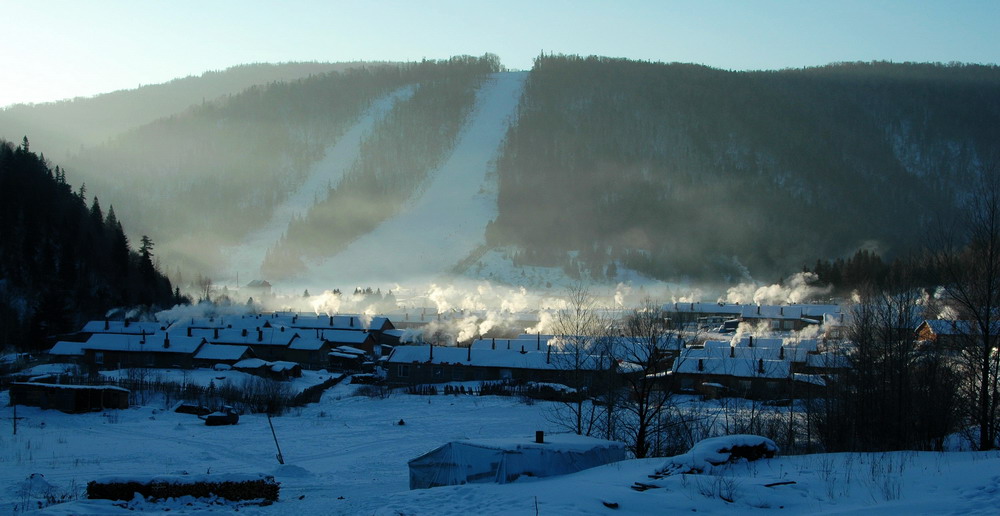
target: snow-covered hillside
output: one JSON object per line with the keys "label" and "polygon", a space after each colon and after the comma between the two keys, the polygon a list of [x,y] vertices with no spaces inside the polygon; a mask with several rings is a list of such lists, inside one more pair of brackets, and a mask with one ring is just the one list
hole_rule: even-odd
{"label": "snow-covered hillside", "polygon": [[354,242],[342,252],[320,263],[313,264],[303,278],[308,278],[309,284],[346,285],[380,284],[387,281],[410,282],[430,279],[447,272],[459,261],[483,244],[486,225],[497,216],[497,182],[493,161],[518,104],[527,72],[496,73],[483,85],[477,95],[475,108],[451,154],[437,170],[432,172],[429,184],[392,218]]}
{"label": "snow-covered hillside", "polygon": [[325,157],[313,166],[307,179],[285,201],[275,208],[270,221],[263,227],[249,235],[239,246],[227,250],[232,271],[247,273],[251,280],[258,275],[267,250],[279,240],[295,217],[305,215],[310,207],[323,197],[329,189],[336,187],[357,158],[361,143],[377,122],[384,118],[395,104],[410,97],[415,89],[411,86],[402,88],[376,101],[338,141],[327,149]]}

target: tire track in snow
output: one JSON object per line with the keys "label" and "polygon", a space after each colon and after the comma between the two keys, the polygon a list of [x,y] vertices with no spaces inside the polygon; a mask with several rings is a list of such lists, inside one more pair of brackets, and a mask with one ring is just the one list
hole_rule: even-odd
{"label": "tire track in snow", "polygon": [[447,272],[457,263],[483,243],[486,225],[497,216],[497,190],[494,160],[516,110],[528,72],[496,73],[483,85],[477,94],[475,107],[450,156],[431,176],[430,182],[417,197],[409,202],[394,216],[369,233],[357,239],[339,254],[311,265],[308,272],[299,278],[314,285],[367,285],[428,280]]}
{"label": "tire track in snow", "polygon": [[370,133],[373,127],[387,115],[396,103],[408,99],[416,89],[412,86],[405,86],[377,100],[362,115],[357,123],[352,127],[333,145],[327,148],[324,158],[312,166],[311,172],[302,185],[275,209],[269,222],[263,227],[253,232],[238,246],[226,250],[232,271],[246,273],[254,277],[260,276],[260,268],[268,248],[272,247],[283,235],[291,221],[297,216],[304,216],[310,207],[320,200],[324,199],[329,188],[337,187],[352,164],[357,160],[361,143]]}

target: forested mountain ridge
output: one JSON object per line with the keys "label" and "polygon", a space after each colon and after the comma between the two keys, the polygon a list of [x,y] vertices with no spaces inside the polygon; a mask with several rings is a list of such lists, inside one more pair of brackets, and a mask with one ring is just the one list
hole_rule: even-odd
{"label": "forested mountain ridge", "polygon": [[[93,190],[114,201],[120,212],[144,232],[156,227],[165,257],[177,268],[215,273],[226,266],[222,248],[236,244],[249,232],[266,223],[274,207],[302,182],[312,167],[372,102],[403,86],[457,80],[463,67],[475,66],[479,59],[461,57],[443,61],[367,66],[249,88],[239,94],[198,105],[186,111],[124,133],[105,144],[88,148],[68,160],[66,166],[81,176]],[[321,200],[327,192],[316,192]]]}
{"label": "forested mountain ridge", "polygon": [[[820,257],[846,256],[861,246],[875,245],[884,253],[913,247],[929,224],[947,213],[976,186],[978,175],[1000,157],[1000,68],[988,66],[872,63],[840,64],[817,68],[763,72],[729,72],[695,65],[646,63],[619,59],[543,56],[538,59],[527,84],[517,124],[511,131],[499,160],[500,216],[488,235],[493,244],[520,246],[522,261],[565,264],[565,250],[580,250],[579,263],[571,265],[597,275],[614,260],[657,277],[738,277],[747,273],[780,275]],[[536,220],[551,220],[561,231],[551,232]]]}
{"label": "forested mountain ridge", "polygon": [[140,249],[134,251],[112,206],[105,215],[97,197],[93,198],[88,209],[85,186],[74,192],[60,167],[51,168],[44,157],[31,152],[28,139],[24,139],[19,147],[0,139],[0,349],[11,348],[25,349],[42,346],[46,337],[63,332],[76,331],[85,320],[103,316],[111,308],[144,305],[170,306],[177,301],[169,280],[159,272],[153,260],[153,240],[143,235]]}
{"label": "forested mountain ridge", "polygon": [[254,85],[264,85],[274,82],[285,82],[339,70],[365,66],[367,63],[258,63],[235,66],[224,70],[206,72],[201,75],[175,79],[166,83],[149,85],[99,95],[38,104],[16,104],[0,109],[0,137],[15,141],[28,134],[37,148],[45,148],[51,158],[61,161],[84,148],[99,144],[126,131],[181,112],[192,106],[210,102],[227,95],[236,94]]}
{"label": "forested mountain ridge", "polygon": [[[542,55],[528,75],[516,117],[495,157],[498,195],[490,184],[480,192],[497,196],[498,217],[485,230],[487,247],[503,248],[516,265],[562,266],[568,276],[612,280],[623,266],[662,279],[737,280],[751,275],[772,280],[820,260],[851,256],[861,247],[889,256],[919,246],[928,227],[947,217],[1000,161],[1000,69],[994,65],[853,63],[780,71],[732,72],[697,65],[652,63],[610,58]],[[121,133],[107,143],[83,149],[64,164],[103,200],[109,200],[137,233],[155,233],[167,268],[232,277],[223,250],[266,224],[274,208],[304,183],[329,150],[373,103],[405,88],[412,89],[364,137],[341,182],[316,192],[315,205],[307,206],[269,250],[266,271],[271,279],[295,272],[304,261],[334,254],[399,211],[397,206],[418,195],[430,174],[452,151],[457,136],[475,114],[470,104],[485,75],[503,70],[495,55],[435,61],[365,66],[254,87]],[[476,256],[455,256],[454,263],[476,261]],[[489,269],[476,264],[468,274]]]}

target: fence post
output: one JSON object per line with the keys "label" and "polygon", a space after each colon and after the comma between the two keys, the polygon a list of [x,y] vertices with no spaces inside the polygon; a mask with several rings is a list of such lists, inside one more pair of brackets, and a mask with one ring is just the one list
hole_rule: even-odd
{"label": "fence post", "polygon": [[273,425],[269,412],[267,415],[267,419],[273,436],[277,451],[277,457],[279,464],[283,465],[284,463],[283,458]]}

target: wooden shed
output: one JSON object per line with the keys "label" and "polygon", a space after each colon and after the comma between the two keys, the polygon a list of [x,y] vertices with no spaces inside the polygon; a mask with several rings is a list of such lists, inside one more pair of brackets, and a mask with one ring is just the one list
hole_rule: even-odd
{"label": "wooden shed", "polygon": [[45,409],[54,409],[69,413],[78,413],[111,409],[128,409],[130,390],[113,386],[67,385],[25,382],[12,383],[10,390],[10,405],[18,404],[28,406],[35,406]]}

